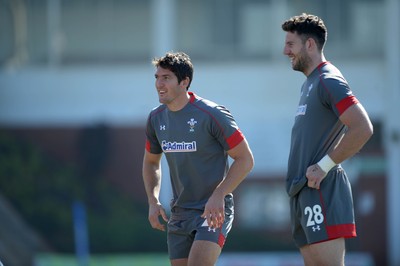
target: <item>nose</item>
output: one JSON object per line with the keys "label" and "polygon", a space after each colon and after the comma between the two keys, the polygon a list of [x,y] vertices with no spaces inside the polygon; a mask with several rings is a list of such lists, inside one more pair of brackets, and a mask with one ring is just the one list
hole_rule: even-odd
{"label": "nose", "polygon": [[290,50],[286,45],[283,50],[283,54],[285,55],[289,55],[290,51]]}
{"label": "nose", "polygon": [[161,79],[156,79],[155,86],[156,84],[156,88],[159,88],[163,86],[163,83]]}

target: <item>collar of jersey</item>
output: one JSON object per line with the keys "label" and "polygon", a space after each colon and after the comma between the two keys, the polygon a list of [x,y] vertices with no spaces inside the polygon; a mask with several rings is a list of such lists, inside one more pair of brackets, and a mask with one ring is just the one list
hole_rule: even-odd
{"label": "collar of jersey", "polygon": [[190,98],[189,102],[192,103],[195,101],[196,95],[192,92],[188,92],[188,93],[190,97]]}

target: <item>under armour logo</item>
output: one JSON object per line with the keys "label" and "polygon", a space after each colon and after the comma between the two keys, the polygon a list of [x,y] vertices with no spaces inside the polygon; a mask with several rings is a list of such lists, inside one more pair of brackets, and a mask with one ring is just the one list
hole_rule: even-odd
{"label": "under armour logo", "polygon": [[209,233],[211,231],[216,232],[216,228],[211,228],[208,224],[207,219],[205,219],[205,220],[201,226],[203,227],[207,226],[208,228]]}
{"label": "under armour logo", "polygon": [[312,229],[314,233],[315,232],[318,230],[319,232],[321,229],[319,225],[318,225],[314,227],[313,225]]}
{"label": "under armour logo", "polygon": [[216,229],[214,228],[208,227],[208,231],[210,232],[211,231],[216,232]]}
{"label": "under armour logo", "polygon": [[160,130],[166,130],[166,126],[164,125],[160,125]]}

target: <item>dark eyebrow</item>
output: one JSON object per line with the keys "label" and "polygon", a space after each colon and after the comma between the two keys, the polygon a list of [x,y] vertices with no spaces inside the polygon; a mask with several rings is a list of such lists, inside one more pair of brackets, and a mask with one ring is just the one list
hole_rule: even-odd
{"label": "dark eyebrow", "polygon": [[[170,74],[162,74],[164,75],[160,75],[162,77],[169,77],[172,75]],[[153,75],[155,76],[155,78],[159,77],[159,75],[158,74]]]}

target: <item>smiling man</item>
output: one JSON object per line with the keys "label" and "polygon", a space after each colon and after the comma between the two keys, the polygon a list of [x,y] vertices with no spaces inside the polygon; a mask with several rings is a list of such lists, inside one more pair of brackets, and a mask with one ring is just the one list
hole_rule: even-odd
{"label": "smiling man", "polygon": [[[161,105],[151,111],[147,121],[146,132],[146,143],[143,164],[143,178],[149,205],[149,220],[152,228],[164,231],[165,226],[160,217],[167,223],[167,237],[168,249],[171,265],[176,266],[208,266],[215,265],[232,225],[234,213],[233,197],[232,193],[252,169],[254,162],[252,153],[244,136],[237,125],[232,115],[225,107],[200,97],[193,93],[188,91],[193,77],[193,66],[189,56],[181,52],[167,53],[164,57],[153,59],[153,64],[156,68],[155,77],[155,85]],[[165,210],[159,200],[161,181],[161,168],[160,161],[164,152],[169,168],[173,194],[171,201],[171,218],[167,217]],[[234,161],[229,166],[228,155]]]}
{"label": "smiling man", "polygon": [[357,153],[369,139],[373,132],[373,127],[366,111],[350,89],[349,85],[337,68],[326,60],[323,51],[327,36],[327,30],[322,19],[316,16],[304,13],[289,19],[282,24],[282,28],[286,33],[284,54],[290,58],[293,70],[300,71],[307,77],[301,88],[299,102],[292,131],[286,186],[290,199],[290,203],[293,238],[303,257],[306,266],[329,265],[335,266],[344,265],[345,247],[344,238],[356,237],[356,229],[352,193],[350,183],[346,174],[340,163]]}

